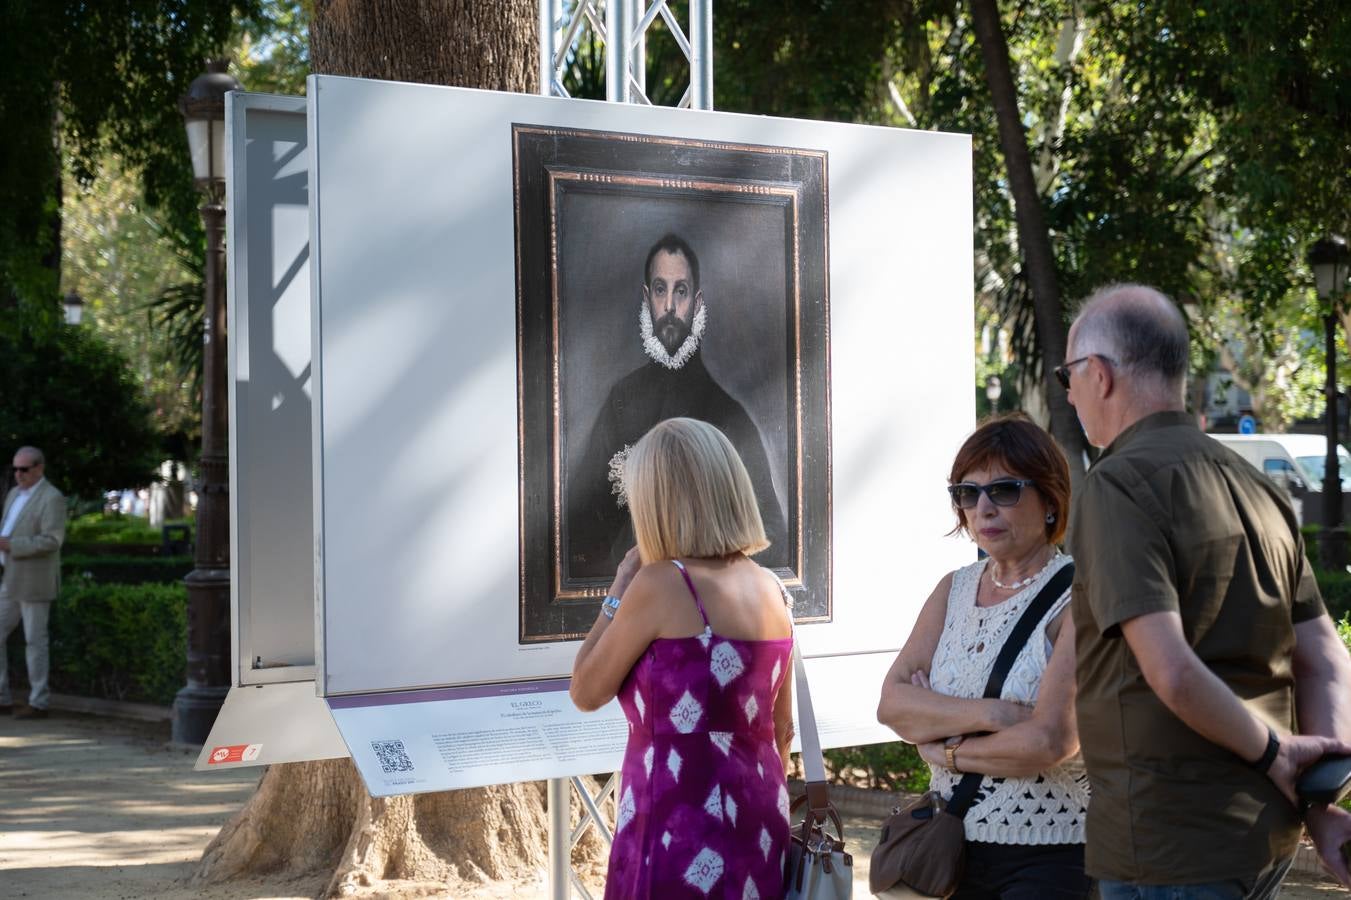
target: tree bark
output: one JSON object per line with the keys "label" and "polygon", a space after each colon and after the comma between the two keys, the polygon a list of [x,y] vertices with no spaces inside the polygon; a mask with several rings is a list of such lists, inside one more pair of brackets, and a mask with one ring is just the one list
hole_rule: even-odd
{"label": "tree bark", "polygon": [[[193,879],[200,885],[256,875],[327,876],[326,897],[387,892],[442,894],[489,881],[538,880],[546,866],[544,794],[541,783],[509,784],[479,789],[371,799],[349,759],[271,766],[251,799],[221,830],[204,853]],[[316,0],[310,30],[312,71],[316,73],[525,92],[536,89],[537,8],[534,0],[384,0]],[[573,853],[573,865],[590,881],[603,874],[604,849],[592,828]]]}
{"label": "tree bark", "polygon": [[377,4],[364,0],[317,0],[310,28],[311,65],[313,73],[530,93],[537,89],[538,20],[536,0],[383,0]]}
{"label": "tree bark", "polygon": [[971,0],[972,23],[982,53],[1015,210],[1015,218],[1024,269],[1032,295],[1038,342],[1041,348],[1043,376],[1050,413],[1050,430],[1067,456],[1074,488],[1083,480],[1085,440],[1076,415],[1065,392],[1055,380],[1053,370],[1064,363],[1067,341],[1067,328],[1052,249],[1021,118],[1015,84],[1010,69],[1009,53],[996,0]]}

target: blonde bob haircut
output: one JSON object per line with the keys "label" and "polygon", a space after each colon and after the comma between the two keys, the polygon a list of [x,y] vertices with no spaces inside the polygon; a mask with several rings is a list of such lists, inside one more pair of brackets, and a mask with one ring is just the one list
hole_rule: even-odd
{"label": "blonde bob haircut", "polygon": [[631,448],[624,465],[623,483],[643,564],[682,557],[697,558],[721,557],[740,552],[750,555],[769,547],[751,481],[743,463],[727,436],[706,422],[688,418],[672,418],[658,423]]}

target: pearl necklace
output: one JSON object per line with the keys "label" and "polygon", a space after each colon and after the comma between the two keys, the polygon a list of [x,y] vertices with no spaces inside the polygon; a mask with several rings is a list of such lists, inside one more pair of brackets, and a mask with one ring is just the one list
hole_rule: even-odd
{"label": "pearl necklace", "polygon": [[1015,590],[1028,586],[1044,573],[1056,559],[1063,555],[1057,550],[1047,561],[1040,570],[1028,577],[1010,584],[1004,584],[995,577],[993,560],[989,567],[990,580],[996,587],[1006,590]]}

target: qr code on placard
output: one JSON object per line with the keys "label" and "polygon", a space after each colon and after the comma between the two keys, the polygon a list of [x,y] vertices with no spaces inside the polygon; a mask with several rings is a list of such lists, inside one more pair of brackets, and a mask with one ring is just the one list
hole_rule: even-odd
{"label": "qr code on placard", "polygon": [[383,772],[387,774],[413,771],[414,767],[413,763],[407,754],[403,740],[388,740],[386,741],[372,741],[371,746],[377,756],[379,764]]}

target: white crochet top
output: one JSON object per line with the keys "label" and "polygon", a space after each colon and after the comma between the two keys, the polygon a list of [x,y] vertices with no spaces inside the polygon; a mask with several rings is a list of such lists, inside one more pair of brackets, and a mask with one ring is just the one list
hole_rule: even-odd
{"label": "white crochet top", "polygon": [[[1085,814],[1089,798],[1088,781],[1080,755],[1031,778],[985,776],[964,821],[966,840],[1021,845],[1083,843]],[[949,596],[944,628],[932,661],[929,683],[936,692],[954,697],[981,698],[992,667],[1006,638],[1024,610],[1054,573],[1072,560],[1063,555],[1052,562],[1028,587],[997,605],[980,609],[974,602],[987,559],[955,571]],[[1068,605],[1071,592],[1067,589],[1034,629],[1006,678],[1001,698],[1033,705],[1051,650],[1044,628]],[[931,787],[948,799],[962,776],[940,766],[932,766]]]}

